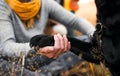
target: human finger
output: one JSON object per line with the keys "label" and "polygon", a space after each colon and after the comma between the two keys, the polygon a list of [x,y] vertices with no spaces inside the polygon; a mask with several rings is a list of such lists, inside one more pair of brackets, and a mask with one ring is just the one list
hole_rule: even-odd
{"label": "human finger", "polygon": [[39,54],[44,55],[50,58],[54,58],[55,57],[55,53],[54,48],[53,46],[49,46],[42,48],[40,52],[39,53]]}
{"label": "human finger", "polygon": [[67,35],[63,35],[64,40],[64,44],[65,48],[64,47],[64,52],[67,51],[68,47],[68,40],[66,36]]}
{"label": "human finger", "polygon": [[65,45],[64,47],[65,44],[64,43],[64,38],[59,34],[57,34],[57,36],[60,42],[60,49],[63,50],[64,50]]}
{"label": "human finger", "polygon": [[69,51],[71,47],[71,43],[69,41],[68,43],[67,50],[65,51]]}
{"label": "human finger", "polygon": [[56,36],[58,35],[54,35],[54,43],[55,41],[54,45],[54,49],[55,51],[60,50],[60,41],[58,37]]}
{"label": "human finger", "polygon": [[54,51],[54,47],[52,46],[48,46],[41,48],[40,52],[45,53],[55,52]]}

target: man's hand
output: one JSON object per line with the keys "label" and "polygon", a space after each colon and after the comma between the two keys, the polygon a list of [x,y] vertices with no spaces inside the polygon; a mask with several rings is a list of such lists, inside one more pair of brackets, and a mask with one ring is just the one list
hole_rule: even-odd
{"label": "man's hand", "polygon": [[44,55],[50,58],[54,58],[55,59],[56,58],[63,53],[69,51],[69,50],[71,47],[70,43],[65,35],[61,36],[60,34],[56,34],[58,35],[54,35],[54,38],[55,42],[54,46],[47,46],[39,49],[38,52],[39,54]]}

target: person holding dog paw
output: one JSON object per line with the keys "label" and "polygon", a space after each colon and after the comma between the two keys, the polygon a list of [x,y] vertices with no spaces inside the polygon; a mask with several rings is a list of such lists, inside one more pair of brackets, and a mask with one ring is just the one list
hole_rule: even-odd
{"label": "person holding dog paw", "polygon": [[[21,53],[22,51],[25,56],[25,57],[32,51],[36,52],[33,48],[30,48],[29,43],[30,39],[34,36],[40,34],[44,34],[44,30],[47,24],[48,19],[52,19],[64,25],[66,25],[66,27],[70,27],[80,31],[87,36],[92,35],[95,30],[94,26],[92,25],[84,19],[79,17],[68,11],[61,6],[59,4],[52,0],[0,0],[0,52],[4,55],[11,57],[15,56],[18,57],[22,54]],[[51,59],[53,59],[54,60],[50,61],[52,64],[52,61],[59,61],[60,64],[64,66],[65,65],[67,66],[62,68],[62,69],[67,68],[69,68],[76,64],[78,64],[77,63],[79,59],[77,56],[70,52],[68,52],[71,46],[69,41],[67,40],[66,36],[62,36],[59,34],[55,35],[54,34],[55,45],[53,46],[47,46],[43,48],[39,48],[37,51],[37,54],[39,54],[41,56],[45,56],[45,60],[44,57],[41,57],[39,59],[41,58],[41,61],[44,61],[45,65],[49,65],[48,64],[47,62]],[[66,60],[64,62],[64,65],[62,59],[68,59],[66,58],[71,57],[72,59],[71,61],[71,65],[67,64],[70,62]],[[60,55],[64,53],[65,55]],[[74,61],[75,60],[77,61]]]}

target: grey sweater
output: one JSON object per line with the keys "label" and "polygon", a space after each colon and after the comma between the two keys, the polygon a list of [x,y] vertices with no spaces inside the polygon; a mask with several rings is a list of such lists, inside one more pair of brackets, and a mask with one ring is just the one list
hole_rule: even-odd
{"label": "grey sweater", "polygon": [[18,56],[20,56],[20,52],[24,52],[26,55],[31,49],[29,45],[30,38],[38,34],[44,34],[44,29],[46,25],[49,18],[57,21],[68,27],[71,27],[76,29],[80,31],[84,34],[85,34],[89,35],[93,33],[95,29],[92,25],[83,19],[69,12],[62,7],[58,4],[52,0],[41,0],[41,3],[40,18],[39,20],[35,20],[34,28],[32,28],[26,29],[20,19],[15,13],[15,12],[11,10],[11,9],[4,0],[0,0],[0,51],[1,53],[9,56],[13,56],[14,54]]}

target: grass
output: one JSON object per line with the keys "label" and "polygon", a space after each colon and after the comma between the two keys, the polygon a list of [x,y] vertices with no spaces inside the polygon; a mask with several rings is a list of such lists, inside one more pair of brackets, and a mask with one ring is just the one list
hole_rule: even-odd
{"label": "grass", "polygon": [[62,73],[61,72],[61,76],[112,76],[108,68],[106,67],[101,63],[100,64],[100,65],[92,63],[85,61],[83,61],[83,62],[78,65],[77,65],[70,70],[66,71]]}

